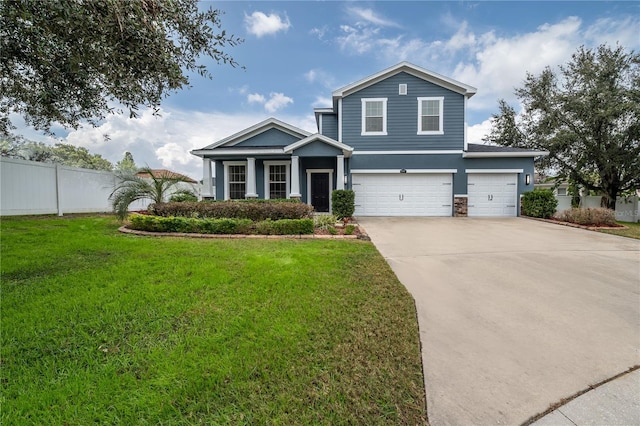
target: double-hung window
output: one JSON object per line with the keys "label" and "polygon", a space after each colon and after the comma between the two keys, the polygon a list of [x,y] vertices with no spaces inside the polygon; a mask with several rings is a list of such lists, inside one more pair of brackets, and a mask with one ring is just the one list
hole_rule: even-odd
{"label": "double-hung window", "polygon": [[224,162],[225,180],[226,183],[225,188],[225,199],[244,199],[246,195],[246,188],[247,166],[246,162],[238,161],[231,161],[227,162]]}
{"label": "double-hung window", "polygon": [[362,128],[361,135],[387,135],[387,98],[362,98]]}
{"label": "double-hung window", "polygon": [[283,199],[288,198],[290,191],[290,183],[289,179],[290,171],[290,161],[264,161],[265,199]]}
{"label": "double-hung window", "polygon": [[425,135],[434,135],[443,134],[443,109],[444,97],[418,97],[418,134]]}

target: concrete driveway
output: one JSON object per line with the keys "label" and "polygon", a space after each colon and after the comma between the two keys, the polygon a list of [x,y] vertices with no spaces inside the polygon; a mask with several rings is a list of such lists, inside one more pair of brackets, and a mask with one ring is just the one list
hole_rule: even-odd
{"label": "concrete driveway", "polygon": [[375,245],[416,300],[421,337],[429,422],[433,425],[469,425],[520,424],[558,401],[640,363],[640,241],[520,218],[496,219],[452,218],[363,218],[358,221],[369,234]]}

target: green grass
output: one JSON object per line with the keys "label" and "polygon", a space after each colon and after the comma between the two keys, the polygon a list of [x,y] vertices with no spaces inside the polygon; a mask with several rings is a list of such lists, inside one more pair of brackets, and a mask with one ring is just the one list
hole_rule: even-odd
{"label": "green grass", "polygon": [[622,236],[631,238],[640,239],[640,223],[624,222],[617,222],[618,224],[623,225],[628,228],[624,229],[605,229],[599,230],[600,232]]}
{"label": "green grass", "polygon": [[12,218],[1,220],[2,326],[1,369],[2,396],[0,424],[283,424],[417,424],[425,421],[423,382],[415,308],[412,299],[370,242],[353,241],[303,240],[210,240],[138,237],[117,233],[118,224],[111,217],[82,217],[74,218]]}

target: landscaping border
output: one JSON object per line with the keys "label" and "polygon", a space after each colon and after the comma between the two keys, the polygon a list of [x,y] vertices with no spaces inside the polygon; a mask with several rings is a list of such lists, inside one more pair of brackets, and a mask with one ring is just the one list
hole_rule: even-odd
{"label": "landscaping border", "polygon": [[589,230],[593,231],[604,230],[613,230],[630,229],[626,226],[622,225],[614,227],[606,226],[592,226],[582,225],[574,223],[561,221],[557,220],[532,217],[521,215],[522,218],[528,219],[550,223],[560,225]]}
{"label": "landscaping border", "polygon": [[210,234],[188,233],[181,233],[171,232],[169,233],[142,231],[130,229],[125,226],[121,226],[118,231],[123,233],[142,236],[167,237],[207,238],[212,239],[357,239],[368,240],[368,236],[363,232],[364,237],[356,235],[319,235],[311,234],[289,235],[267,235],[245,234]]}

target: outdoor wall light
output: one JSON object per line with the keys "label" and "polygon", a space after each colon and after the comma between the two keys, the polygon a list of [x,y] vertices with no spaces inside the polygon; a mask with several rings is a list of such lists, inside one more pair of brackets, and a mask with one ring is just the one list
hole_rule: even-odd
{"label": "outdoor wall light", "polygon": [[349,176],[345,175],[343,177],[343,183],[346,185],[348,182],[348,177]]}
{"label": "outdoor wall light", "polygon": [[526,185],[530,185],[530,174],[526,174],[525,179],[525,183]]}
{"label": "outdoor wall light", "polygon": [[401,168],[400,173],[407,173],[407,170],[406,169],[402,169]]}

